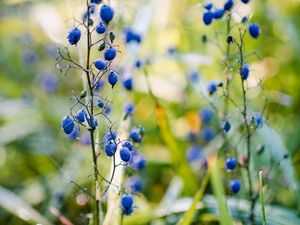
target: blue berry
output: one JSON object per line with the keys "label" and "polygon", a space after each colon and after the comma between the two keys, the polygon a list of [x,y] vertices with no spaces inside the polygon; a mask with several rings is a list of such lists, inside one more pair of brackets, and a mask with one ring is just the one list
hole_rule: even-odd
{"label": "blue berry", "polygon": [[137,69],[138,69],[142,67],[142,61],[138,59],[137,61],[136,59],[135,66]]}
{"label": "blue berry", "polygon": [[103,5],[100,10],[100,16],[102,20],[103,21],[108,24],[113,18],[114,16],[114,10],[112,9],[113,8],[107,5]]}
{"label": "blue berry", "polygon": [[141,44],[142,39],[141,35],[140,35],[135,32],[130,28],[126,28],[128,29],[125,29],[125,41],[126,43],[135,42],[139,44],[140,42]]}
{"label": "blue berry", "polygon": [[67,138],[70,140],[77,140],[79,138],[80,132],[79,128],[76,126],[75,126],[73,130],[70,134],[67,135]]}
{"label": "blue berry", "polygon": [[128,182],[127,182],[130,187],[131,188],[133,192],[141,192],[143,188],[142,179],[139,177],[138,176],[134,176],[134,177],[129,178]]}
{"label": "blue berry", "polygon": [[107,142],[104,147],[105,152],[108,157],[110,157],[114,155],[117,149],[117,147],[114,141],[111,140]]}
{"label": "blue berry", "polygon": [[243,64],[241,68],[240,69],[240,73],[242,80],[246,80],[248,78],[250,71],[249,66],[247,64]]}
{"label": "blue berry", "polygon": [[237,165],[237,161],[236,158],[232,157],[231,157],[227,158],[227,159],[225,163],[226,169],[230,171],[235,169]]}
{"label": "blue berry", "polygon": [[133,197],[131,195],[125,194],[121,197],[121,202],[122,208],[128,209],[132,208],[133,204]]}
{"label": "blue berry", "polygon": [[192,83],[195,83],[199,81],[200,77],[199,73],[196,71],[191,71],[188,75],[189,78]]}
{"label": "blue berry", "polygon": [[212,9],[213,5],[211,2],[209,2],[205,4],[204,7],[205,9],[210,10]]}
{"label": "blue berry", "polygon": [[40,79],[41,85],[43,90],[47,93],[53,93],[57,88],[59,81],[58,83],[58,78],[53,74],[49,72],[45,72],[41,75]]}
{"label": "blue berry", "polygon": [[187,152],[186,154],[186,158],[189,162],[193,162],[199,160],[201,158],[202,154],[202,149],[198,146],[195,145],[195,146],[190,147]]}
{"label": "blue berry", "polygon": [[226,133],[229,132],[230,128],[231,130],[231,124],[227,121],[226,121],[223,126],[224,133],[225,131]]}
{"label": "blue berry", "polygon": [[95,85],[95,90],[98,91],[104,86],[104,81],[105,80],[101,79],[98,81],[97,82]]}
{"label": "blue berry", "polygon": [[84,109],[82,109],[78,111],[76,115],[76,118],[79,123],[84,123],[85,119],[86,113]]}
{"label": "blue berry", "polygon": [[71,134],[75,126],[73,118],[69,116],[65,116],[62,121],[61,123],[63,130],[65,134]]}
{"label": "blue berry", "polygon": [[98,34],[102,34],[106,31],[106,27],[104,23],[100,22],[96,27],[96,31]]}
{"label": "blue berry", "polygon": [[99,108],[103,108],[105,106],[105,102],[101,99],[99,101],[98,99],[98,104],[97,104]]}
{"label": "blue berry", "polygon": [[135,109],[135,108],[134,104],[130,103],[128,103],[124,105],[123,109],[126,115],[132,115],[134,113]]}
{"label": "blue berry", "polygon": [[252,23],[251,25],[250,23],[248,30],[250,35],[254,38],[258,38],[258,37],[260,33],[260,26],[258,24],[254,23]]}
{"label": "blue berry", "polygon": [[213,13],[214,20],[215,19],[221,19],[222,18],[224,14],[224,10],[222,9],[216,9]]}
{"label": "blue berry", "polygon": [[206,107],[202,109],[201,110],[199,114],[200,118],[202,122],[207,123],[211,121],[213,119],[214,115],[213,111],[209,108],[206,108]]}
{"label": "blue berry", "polygon": [[71,45],[76,45],[80,39],[81,37],[81,31],[76,27],[77,28],[73,28],[69,33],[67,37],[68,40]]}
{"label": "blue berry", "polygon": [[201,138],[205,141],[209,142],[210,141],[214,138],[215,134],[214,130],[210,127],[205,126],[205,128],[204,126],[201,130]]}
{"label": "blue berry", "polygon": [[132,156],[130,162],[130,163],[136,170],[140,170],[144,169],[147,163],[147,161],[144,155],[141,154],[136,151],[132,151]]}
{"label": "blue berry", "polygon": [[98,4],[99,4],[103,1],[101,0],[91,0],[91,3]]}
{"label": "blue berry", "polygon": [[91,143],[90,133],[88,132],[86,132],[80,139],[80,143],[85,146],[89,146]]}
{"label": "blue berry", "polygon": [[108,81],[109,83],[112,87],[113,88],[117,82],[118,81],[118,77],[116,73],[112,71],[108,74]]}
{"label": "blue berry", "polygon": [[115,131],[111,130],[112,131],[107,132],[104,137],[104,142],[108,142],[112,140],[116,140],[117,136],[117,133]]}
{"label": "blue berry", "polygon": [[95,60],[94,64],[97,69],[100,70],[105,70],[107,67],[106,63],[102,60],[100,59],[96,59],[98,60]]}
{"label": "blue berry", "polygon": [[217,90],[217,85],[214,81],[210,81],[207,86],[208,93],[211,95],[213,95]]}
{"label": "blue berry", "polygon": [[249,0],[240,0],[245,4],[246,4],[251,1]]}
{"label": "blue berry", "polygon": [[131,138],[133,142],[140,143],[142,140],[142,138],[140,134],[140,130],[135,128],[135,129],[132,130],[130,134],[130,138]]}
{"label": "blue berry", "polygon": [[214,15],[211,11],[207,11],[203,13],[203,18],[202,18],[205,25],[210,25],[213,20]]}
{"label": "blue berry", "polygon": [[260,112],[258,112],[254,114],[253,118],[257,127],[262,127],[263,125],[263,118]]}
{"label": "blue berry", "polygon": [[113,47],[109,47],[111,48],[106,49],[104,53],[104,56],[105,60],[109,61],[113,60],[116,56],[116,51]]}
{"label": "blue berry", "polygon": [[121,160],[125,162],[129,162],[131,157],[131,154],[129,149],[125,147],[122,147],[120,150],[120,156]]}
{"label": "blue berry", "polygon": [[112,106],[110,104],[106,104],[105,108],[104,106],[104,111],[105,115],[109,115],[110,114],[112,110]]}
{"label": "blue berry", "polygon": [[133,150],[133,146],[132,142],[128,141],[124,141],[122,144],[122,147],[125,147],[129,149],[129,151],[132,151]]}
{"label": "blue berry", "polygon": [[123,86],[126,90],[131,91],[133,87],[133,81],[132,77],[127,77],[129,78],[125,78],[122,83]]}
{"label": "blue berry", "polygon": [[227,11],[231,10],[232,6],[233,8],[234,2],[233,0],[227,0],[224,5],[224,10],[228,10]]}
{"label": "blue berry", "polygon": [[238,193],[240,190],[241,183],[240,182],[238,179],[234,179],[236,180],[231,181],[230,186],[231,191],[234,193]]}

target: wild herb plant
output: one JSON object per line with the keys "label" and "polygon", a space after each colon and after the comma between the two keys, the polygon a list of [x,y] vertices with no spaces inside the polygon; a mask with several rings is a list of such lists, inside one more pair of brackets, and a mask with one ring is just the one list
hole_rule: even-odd
{"label": "wild herb plant", "polygon": [[[114,131],[116,124],[110,118],[111,106],[113,103],[101,90],[104,83],[109,84],[112,89],[117,85],[120,78],[120,73],[114,61],[119,54],[118,46],[114,44],[115,35],[110,26],[115,16],[115,11],[109,4],[105,4],[100,1],[90,0],[85,0],[85,12],[80,20],[74,19],[74,26],[67,35],[67,39],[69,43],[69,47],[63,47],[58,50],[57,67],[66,74],[66,79],[72,79],[69,73],[79,71],[83,73],[83,78],[84,88],[79,94],[78,91],[72,91],[70,114],[64,117],[61,124],[63,131],[69,139],[77,140],[81,139],[82,142],[89,146],[91,150],[93,175],[93,184],[90,190],[86,190],[74,181],[71,182],[83,190],[90,198],[93,203],[93,211],[92,220],[94,225],[105,224],[111,224],[111,220],[122,220],[123,216],[132,214],[135,206],[133,202],[133,194],[140,192],[142,189],[142,180],[138,177],[132,177],[128,180],[127,185],[123,185],[122,181],[125,173],[132,174],[132,170],[140,170],[144,168],[146,164],[146,160],[144,156],[135,149],[143,141],[144,133],[143,128],[139,125],[132,129],[130,133],[128,131],[129,127],[133,124],[131,120],[135,110],[134,104],[130,103],[125,104],[123,109],[125,116],[120,120],[128,124],[118,131]],[[141,36],[128,28],[125,33],[126,43],[133,42],[141,43]],[[79,42],[83,42],[85,53],[84,60],[78,60],[72,55],[72,50],[78,47]],[[107,177],[101,170],[101,164],[104,164],[103,160],[109,160],[111,163],[111,171]],[[123,83],[124,88],[128,90],[132,90],[132,79],[126,79]],[[114,218],[112,211],[117,211],[122,210],[120,218]],[[98,138],[102,130],[107,130],[102,139]],[[84,136],[80,138],[82,132],[87,132]],[[125,130],[128,134],[119,133]],[[116,199],[121,199],[116,205]],[[101,158],[102,153],[106,156]],[[103,218],[106,210],[107,215]],[[123,195],[121,198],[117,195]]]}

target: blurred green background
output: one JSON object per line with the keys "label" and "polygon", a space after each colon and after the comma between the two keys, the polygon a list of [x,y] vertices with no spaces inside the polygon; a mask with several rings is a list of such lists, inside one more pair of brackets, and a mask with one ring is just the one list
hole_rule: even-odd
{"label": "blurred green background", "polygon": [[[73,16],[81,19],[83,1],[0,0],[0,172],[0,224],[12,225],[25,224],[26,212],[18,211],[14,216],[6,207],[14,209],[14,204],[21,205],[14,197],[19,196],[27,203],[55,224],[59,224],[49,211],[49,207],[54,206],[58,208],[76,224],[87,224],[86,213],[90,211],[88,204],[79,204],[80,196],[77,188],[69,184],[71,178],[85,187],[91,182],[87,175],[91,172],[89,148],[81,143],[67,140],[61,131],[60,124],[61,118],[70,111],[69,99],[73,90],[78,93],[82,90],[81,73],[71,72],[65,77],[55,66],[56,50],[58,46],[67,45],[66,34],[73,25]],[[116,35],[116,41],[120,46],[121,53],[118,57],[118,63],[123,66],[130,62],[130,51],[124,47],[124,27],[135,25],[139,29],[144,29],[145,34],[142,46],[138,51],[138,57],[152,61],[148,71],[153,91],[164,108],[169,120],[171,132],[179,144],[178,148],[184,153],[189,145],[186,137],[193,124],[194,118],[200,108],[205,102],[190,86],[186,76],[188,71],[195,70],[199,71],[203,80],[223,79],[222,56],[217,47],[211,43],[217,37],[224,38],[225,21],[214,24],[209,28],[203,25],[201,17],[201,1],[189,0],[110,0],[116,11],[116,20],[112,25]],[[279,134],[289,154],[288,159],[300,179],[300,94],[299,90],[300,60],[300,0],[253,0],[246,10],[254,14],[252,19],[261,25],[263,35],[257,40],[246,39],[246,49],[250,52],[255,48],[260,58],[254,56],[249,59],[253,76],[249,83],[255,85],[262,76],[264,81],[262,90],[254,90],[249,97],[253,99],[253,108],[260,110],[264,95],[268,97],[269,103],[267,110],[269,123]],[[173,185],[180,190],[180,182],[176,182],[177,174],[172,166],[172,156],[162,137],[158,135],[158,127],[155,114],[155,104],[147,92],[143,71],[134,71],[135,80],[135,92],[126,93],[119,84],[113,91],[107,86],[102,93],[114,100],[112,115],[114,122],[121,119],[123,102],[133,101],[136,105],[136,120],[144,126],[146,131],[145,142],[140,149],[148,158],[148,168],[141,173],[145,189],[139,201],[139,210],[144,211],[161,205],[165,199],[166,190]],[[297,202],[295,195],[285,182],[283,177],[281,182],[270,184],[270,190],[267,199],[268,203],[282,206],[288,209],[297,210]],[[176,218],[169,217],[162,219],[152,220],[151,224],[175,224]],[[212,224],[217,222],[208,215],[197,224]],[[170,57],[166,51],[171,47],[176,47],[176,57]],[[72,50],[75,56],[84,47],[79,45],[78,52]],[[194,197],[194,193],[187,192],[186,196]],[[219,39],[220,44],[225,46],[225,40]],[[213,1],[220,6],[223,1]],[[208,41],[202,42],[205,34]],[[106,131],[100,130],[101,135]]]}

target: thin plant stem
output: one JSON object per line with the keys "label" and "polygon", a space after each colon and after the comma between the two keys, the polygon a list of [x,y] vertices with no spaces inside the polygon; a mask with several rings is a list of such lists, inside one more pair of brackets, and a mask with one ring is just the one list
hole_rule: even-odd
{"label": "thin plant stem", "polygon": [[262,225],[266,225],[265,210],[264,203],[263,188],[263,171],[261,168],[259,171],[259,179],[260,193],[260,197],[261,209],[262,221]]}
{"label": "thin plant stem", "polygon": [[89,130],[91,143],[91,147],[93,160],[94,178],[95,196],[94,206],[93,225],[99,225],[100,223],[99,218],[99,203],[100,205],[99,196],[100,187],[98,181],[98,172],[97,159],[97,155],[95,145],[95,128],[93,124],[94,124],[94,103],[93,105],[94,100],[93,98],[94,96],[92,83],[91,78],[91,74],[90,61],[92,44],[91,41],[91,32],[89,26],[90,15],[89,8],[89,2],[90,1],[86,0],[87,16],[87,24],[86,28],[87,38],[87,47],[86,64],[86,68],[85,70],[88,83],[89,93],[91,100],[91,104],[89,105],[90,121],[90,126]]}
{"label": "thin plant stem", "polygon": [[[249,218],[251,223],[254,224],[254,211],[256,200],[258,198],[254,198],[253,196],[252,181],[250,169],[251,159],[251,131],[250,126],[247,119],[247,110],[248,112],[247,105],[247,100],[245,82],[241,77],[241,81],[243,100],[243,107],[242,114],[246,131],[246,138],[247,158],[246,167],[248,181],[249,191],[249,200],[251,201],[251,205]],[[244,37],[242,32],[239,28],[240,43],[237,43],[239,49],[240,57],[240,66],[242,67],[244,63]]]}

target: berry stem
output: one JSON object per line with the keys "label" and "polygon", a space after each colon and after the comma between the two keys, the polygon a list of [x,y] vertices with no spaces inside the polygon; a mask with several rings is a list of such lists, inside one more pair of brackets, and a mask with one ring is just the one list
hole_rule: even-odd
{"label": "berry stem", "polygon": [[85,70],[88,83],[89,93],[91,99],[91,103],[89,107],[90,119],[90,126],[91,128],[89,129],[90,135],[92,154],[93,160],[94,176],[95,198],[94,208],[93,223],[95,225],[99,225],[100,223],[99,219],[100,191],[100,186],[98,180],[98,174],[97,157],[95,145],[95,136],[94,130],[95,132],[94,121],[94,109],[93,104],[94,100],[93,98],[94,96],[90,73],[91,73],[90,62],[90,58],[92,45],[91,40],[91,32],[89,26],[90,15],[89,6],[89,2],[90,1],[86,0],[87,16],[87,23],[86,27],[87,35],[87,47],[86,66],[86,70]]}
{"label": "berry stem", "polygon": [[[247,156],[246,167],[248,181],[249,191],[249,199],[251,202],[250,213],[249,217],[251,224],[254,224],[254,210],[257,198],[253,197],[252,181],[250,168],[251,160],[251,131],[250,126],[247,120],[247,110],[248,112],[247,105],[247,98],[246,94],[247,91],[245,86],[245,82],[246,81],[241,78],[242,91],[243,97],[243,108],[242,112],[244,123],[246,130],[246,138]],[[240,66],[242,67],[244,63],[244,32],[243,34],[240,28],[239,31],[240,43],[236,45],[238,45],[240,56]]]}

